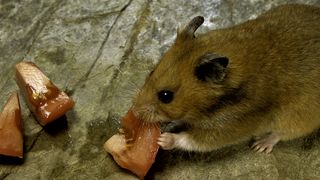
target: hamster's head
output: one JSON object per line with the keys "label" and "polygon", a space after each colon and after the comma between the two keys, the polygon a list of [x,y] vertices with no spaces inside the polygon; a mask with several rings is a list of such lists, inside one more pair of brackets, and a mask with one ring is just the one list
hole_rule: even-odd
{"label": "hamster's head", "polygon": [[208,52],[197,44],[197,39],[194,35],[195,30],[204,22],[203,17],[198,16],[191,20],[189,24],[181,31],[177,33],[177,38],[171,48],[167,51],[151,73],[146,79],[145,83],[133,101],[133,112],[140,118],[149,122],[162,122],[175,120],[194,121],[197,117],[201,117],[206,108],[213,105],[223,93],[224,83],[227,75],[228,59],[211,52]]}

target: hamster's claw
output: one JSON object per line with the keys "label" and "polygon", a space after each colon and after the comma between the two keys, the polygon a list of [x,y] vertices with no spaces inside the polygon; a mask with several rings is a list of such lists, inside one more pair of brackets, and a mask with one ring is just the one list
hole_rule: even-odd
{"label": "hamster's claw", "polygon": [[262,138],[261,138],[255,141],[251,147],[254,151],[259,152],[259,153],[264,152],[268,154],[269,153],[273,150],[273,146],[278,143],[280,139],[277,133],[272,133]]}
{"label": "hamster's claw", "polygon": [[158,139],[158,142],[157,142],[160,147],[165,150],[170,150],[174,148],[175,140],[173,133],[169,133],[165,132],[167,133],[162,133]]}
{"label": "hamster's claw", "polygon": [[126,149],[129,149],[134,146],[133,145],[131,142],[131,144],[127,144],[125,145]]}
{"label": "hamster's claw", "polygon": [[127,144],[131,144],[135,141],[134,140],[133,138],[130,138],[126,139],[126,141]]}
{"label": "hamster's claw", "polygon": [[273,145],[267,144],[265,144],[261,142],[257,141],[257,143],[256,141],[252,147],[254,150],[255,151],[260,153],[262,152],[266,152],[267,154],[271,152],[273,148]]}

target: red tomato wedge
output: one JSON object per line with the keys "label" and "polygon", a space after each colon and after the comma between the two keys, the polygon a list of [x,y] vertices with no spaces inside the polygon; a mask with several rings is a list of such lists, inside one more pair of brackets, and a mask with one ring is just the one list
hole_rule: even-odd
{"label": "red tomato wedge", "polygon": [[123,118],[121,123],[124,131],[120,133],[113,136],[106,142],[104,146],[105,150],[111,154],[118,165],[122,167],[131,171],[142,179],[143,179],[152,165],[155,160],[156,155],[158,151],[159,147],[157,143],[157,140],[160,135],[160,127],[158,123],[147,123],[142,121],[136,118],[130,109],[124,118]]}
{"label": "red tomato wedge", "polygon": [[9,98],[1,114],[0,115],[0,154],[8,156],[23,158],[23,140],[22,129],[21,114],[18,94],[14,91]]}
{"label": "red tomato wedge", "polygon": [[39,123],[43,126],[55,120],[63,115],[75,105],[74,101],[66,95],[67,94],[57,88],[50,80],[34,63],[30,62],[22,62],[16,65],[16,80],[19,87],[27,103],[29,108],[35,115]]}

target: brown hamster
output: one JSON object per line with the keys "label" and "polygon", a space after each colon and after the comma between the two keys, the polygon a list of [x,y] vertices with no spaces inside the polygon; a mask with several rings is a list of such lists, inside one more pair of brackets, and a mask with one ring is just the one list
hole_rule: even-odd
{"label": "brown hamster", "polygon": [[215,30],[195,36],[194,32],[204,21],[203,17],[195,17],[182,31],[178,31],[177,37],[174,43],[147,78],[144,85],[133,101],[133,110],[136,115],[150,122],[158,121],[163,122],[175,120],[182,120],[187,126],[187,130],[179,133],[163,133],[158,140],[159,145],[164,149],[171,149],[175,148],[193,151],[209,151],[250,139],[254,136],[261,136],[252,146],[258,151],[269,153],[279,140],[287,140],[306,135],[320,127],[320,8],[303,5],[284,5],[271,10],[255,19],[230,28]]}

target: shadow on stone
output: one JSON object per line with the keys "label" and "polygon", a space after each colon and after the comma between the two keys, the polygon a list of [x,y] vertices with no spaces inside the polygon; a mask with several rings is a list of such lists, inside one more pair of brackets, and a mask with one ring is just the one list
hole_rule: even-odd
{"label": "shadow on stone", "polygon": [[309,135],[304,138],[303,139],[303,148],[304,150],[308,150],[312,149],[312,148],[314,145],[316,141],[316,140],[320,138],[320,129],[316,131]]}
{"label": "shadow on stone", "polygon": [[54,136],[55,135],[59,134],[59,133],[68,129],[68,123],[67,118],[64,114],[63,116],[54,121],[50,123],[45,126],[44,127],[45,132],[49,134]]}
{"label": "shadow on stone", "polygon": [[[106,156],[112,160],[112,161],[109,162],[112,163],[114,166],[115,167],[117,168],[117,171],[121,171],[134,177],[138,178],[138,176],[129,170],[121,167],[119,164],[117,164],[113,157],[110,153],[106,153]],[[149,179],[145,177],[144,179],[146,180],[150,180]]]}
{"label": "shadow on stone", "polygon": [[85,144],[80,148],[80,160],[83,161],[89,161],[93,159],[95,157],[99,156],[100,153],[104,152],[103,146],[104,144],[116,131],[114,128],[114,131],[110,125],[109,126],[108,120],[104,119],[96,119],[91,121],[91,122],[86,124],[87,126],[87,136]]}
{"label": "shadow on stone", "polygon": [[180,166],[183,164],[198,163],[202,164],[205,163],[210,164],[208,163],[213,163],[221,161],[225,161],[233,158],[243,151],[247,151],[244,145],[240,144],[241,145],[236,145],[222,148],[218,150],[215,150],[211,152],[192,152],[177,150],[172,150],[168,151],[160,149],[159,149],[155,162],[149,171],[145,178],[145,179],[150,180],[154,180],[157,173],[166,171],[169,168],[175,166]]}
{"label": "shadow on stone", "polygon": [[160,172],[164,170],[166,162],[167,159],[168,161],[168,159],[167,157],[165,161],[163,158],[165,158],[167,156],[165,151],[161,150],[160,148],[159,150],[154,163],[148,172],[145,177],[146,180],[154,180],[155,178],[155,174],[158,172]]}
{"label": "shadow on stone", "polygon": [[24,163],[24,159],[22,158],[8,156],[2,155],[0,155],[0,164],[11,165],[20,165]]}

